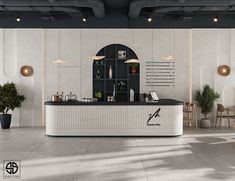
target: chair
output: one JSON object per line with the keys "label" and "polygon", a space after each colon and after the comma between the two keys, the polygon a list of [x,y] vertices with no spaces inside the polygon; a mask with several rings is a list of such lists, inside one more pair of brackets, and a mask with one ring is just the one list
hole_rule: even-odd
{"label": "chair", "polygon": [[232,111],[228,108],[223,108],[225,107],[221,104],[217,104],[217,111],[215,125],[215,129],[217,126],[217,121],[219,117],[219,130],[221,126],[221,122],[223,118],[228,119],[228,124],[230,128],[230,119],[235,119],[235,115],[234,114],[230,114],[230,111]]}
{"label": "chair", "polygon": [[185,104],[185,108],[183,109],[184,117],[184,124],[185,122],[188,126],[189,127],[193,126],[191,127],[198,129],[197,119],[196,110],[196,105],[193,103],[186,102]]}

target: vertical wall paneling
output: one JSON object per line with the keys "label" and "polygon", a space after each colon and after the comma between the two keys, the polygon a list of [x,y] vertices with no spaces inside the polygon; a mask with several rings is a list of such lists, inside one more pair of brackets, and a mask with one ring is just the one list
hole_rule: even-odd
{"label": "vertical wall paneling", "polygon": [[178,29],[179,30],[175,30],[175,55],[175,90],[174,88],[175,94],[175,99],[181,100],[186,102],[190,100],[191,95],[190,94],[190,84],[189,82],[191,78],[190,69],[190,56],[189,58],[190,50],[190,35],[189,37],[190,30],[186,30]]}
{"label": "vertical wall paneling", "polygon": [[81,97],[91,97],[92,95],[92,66],[93,60],[92,60],[88,57],[91,57],[94,53],[95,48],[96,50],[96,41],[95,43],[96,37],[96,31],[98,30],[92,30],[88,29],[90,30],[81,30],[82,36],[82,45],[81,52],[82,50],[82,55],[81,60],[82,58],[81,67],[81,86],[82,88],[81,93]]}
{"label": "vertical wall paneling", "polygon": [[137,29],[132,31],[134,31],[134,45],[135,49],[134,50],[141,62],[140,69],[141,74],[140,75],[140,91],[141,93],[148,92],[152,90],[151,87],[147,87],[146,84],[146,61],[150,61],[152,58],[152,30],[147,29],[141,30]]}
{"label": "vertical wall paneling", "polygon": [[44,73],[45,81],[45,100],[50,100],[51,96],[51,95],[55,94],[58,90],[58,67],[57,65],[52,63],[54,61],[58,58],[58,30],[54,29],[47,29],[49,30],[44,30],[44,67],[45,75]]}
{"label": "vertical wall paneling", "polygon": [[231,33],[229,29],[218,29],[217,32],[217,53],[218,57],[217,64],[219,66],[224,64],[230,66],[231,54],[231,48],[230,50],[231,44]]}
{"label": "vertical wall paneling", "polygon": [[61,59],[67,61],[67,63],[65,64],[60,65],[62,66],[73,66],[80,67],[81,57],[81,47],[80,40],[81,42],[80,30],[74,29],[62,29],[64,30],[60,30],[60,51]]}
{"label": "vertical wall paneling", "polygon": [[41,30],[41,48],[42,52],[41,55],[42,59],[41,68],[41,82],[42,80],[41,86],[41,90],[42,94],[41,99],[41,109],[42,113],[41,117],[42,117],[41,121],[41,125],[44,126],[45,126],[45,103],[44,105],[45,99],[45,75],[44,77],[45,73],[45,34],[44,30]]}
{"label": "vertical wall paneling", "polygon": [[3,40],[3,71],[5,76],[10,79],[11,78],[15,76],[16,76],[17,70],[17,30],[13,29],[5,29],[7,30],[3,30],[3,35],[4,33]]}
{"label": "vertical wall paneling", "polygon": [[41,107],[41,96],[42,98],[41,85],[42,81],[41,78],[41,74],[42,53],[41,30],[36,29],[32,30],[28,29],[18,30],[18,41],[17,45],[18,49],[18,55],[17,53],[19,69],[24,65],[28,65],[33,67],[33,75],[29,77],[25,77],[20,74],[20,85],[22,93],[25,95],[26,99],[23,103],[23,109],[21,110],[21,114],[22,126],[37,126],[41,125],[41,114],[42,116]]}

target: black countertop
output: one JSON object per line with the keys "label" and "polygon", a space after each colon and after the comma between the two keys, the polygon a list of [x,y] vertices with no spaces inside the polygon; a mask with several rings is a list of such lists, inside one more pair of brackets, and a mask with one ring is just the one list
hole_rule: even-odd
{"label": "black countertop", "polygon": [[58,106],[63,105],[74,106],[78,105],[87,106],[91,105],[100,106],[112,105],[113,106],[130,106],[147,105],[166,105],[164,106],[170,105],[168,106],[175,105],[183,105],[183,102],[171,99],[160,99],[159,101],[155,102],[93,102],[89,103],[76,101],[77,102],[68,102],[64,101],[60,102],[55,102],[49,101],[45,102],[45,105],[54,105]]}

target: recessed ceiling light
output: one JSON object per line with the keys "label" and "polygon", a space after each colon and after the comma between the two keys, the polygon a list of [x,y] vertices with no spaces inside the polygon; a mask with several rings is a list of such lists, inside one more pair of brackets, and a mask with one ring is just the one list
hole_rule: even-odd
{"label": "recessed ceiling light", "polygon": [[82,20],[84,21],[82,22],[84,22],[88,21],[87,20],[86,16],[85,18],[84,16]]}
{"label": "recessed ceiling light", "polygon": [[148,22],[152,22],[152,18],[150,17],[148,17],[147,20]]}
{"label": "recessed ceiling light", "polygon": [[213,22],[217,23],[219,20],[219,19],[216,15],[213,19]]}
{"label": "recessed ceiling light", "polygon": [[20,22],[21,20],[20,16],[19,18],[18,16],[16,19],[17,22]]}

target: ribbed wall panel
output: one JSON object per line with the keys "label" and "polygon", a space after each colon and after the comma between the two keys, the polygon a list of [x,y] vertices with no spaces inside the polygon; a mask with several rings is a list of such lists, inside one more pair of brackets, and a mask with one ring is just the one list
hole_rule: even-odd
{"label": "ribbed wall panel", "polygon": [[[132,129],[130,130],[137,129],[181,129],[183,120],[182,109],[182,105],[170,106],[61,106],[56,106],[46,105],[46,125],[47,129]],[[153,114],[158,108],[161,108],[160,117],[154,118],[150,122],[154,124],[159,122],[160,126],[147,126],[147,122],[149,114]]]}

